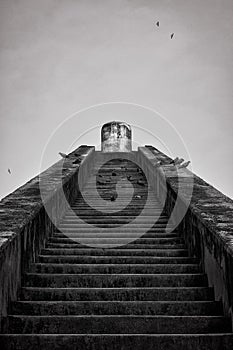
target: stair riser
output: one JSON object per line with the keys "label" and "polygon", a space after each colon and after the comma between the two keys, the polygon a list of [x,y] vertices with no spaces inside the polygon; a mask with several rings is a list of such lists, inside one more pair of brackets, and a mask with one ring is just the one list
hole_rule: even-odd
{"label": "stair riser", "polygon": [[[173,244],[171,245],[178,244],[183,244],[183,239],[179,237],[177,238],[146,238],[144,237],[140,239],[138,243],[147,244],[159,244],[161,245],[166,244],[164,245]],[[54,237],[50,239],[48,243],[51,244],[68,244],[72,243],[73,245],[74,241],[72,239],[68,238],[60,238]],[[132,238],[139,239],[136,237],[130,236],[128,237],[106,237],[107,239],[111,238],[112,240],[121,238],[127,240],[128,238]],[[84,237],[85,236],[79,238],[85,238],[92,239],[90,238],[101,239],[99,238],[101,237],[102,241],[104,239],[100,236],[100,237]]]}
{"label": "stair riser", "polygon": [[185,246],[182,244],[173,244],[168,245],[164,244],[149,244],[151,243],[144,244],[140,243],[140,244],[133,241],[129,243],[124,240],[120,239],[120,238],[115,240],[109,239],[94,239],[79,238],[81,239],[76,239],[73,243],[69,244],[49,243],[46,244],[46,248],[53,249],[53,248],[58,249],[75,249],[75,248],[79,249],[86,248],[85,245],[89,246],[98,245],[105,247],[111,246],[115,244],[115,245],[119,245],[123,247],[127,247],[129,249],[137,249],[135,248],[144,249],[176,249],[174,250],[181,249],[185,249]]}
{"label": "stair riser", "polygon": [[148,229],[152,228],[153,229],[163,229],[168,228],[172,229],[173,228],[171,225],[167,225],[162,223],[147,222],[141,223],[135,222],[130,222],[130,221],[123,223],[113,223],[115,222],[107,223],[102,222],[100,223],[94,223],[96,224],[91,223],[87,218],[85,221],[83,219],[83,223],[61,225],[59,225],[58,229],[62,231],[66,231],[72,230],[79,231],[80,229],[84,229],[89,228],[88,226],[90,225],[90,228],[95,227],[106,228],[111,227],[109,228],[121,229],[130,227],[130,229],[134,230],[139,228],[142,229],[148,228]]}
{"label": "stair riser", "polygon": [[[85,215],[85,219],[89,221],[88,222],[93,224],[98,223],[112,223],[113,220],[116,223],[121,224],[128,223],[129,220],[135,220],[135,216],[128,216],[127,218],[123,216],[122,217],[112,216],[98,218],[93,218],[93,216],[91,216]],[[147,224],[151,222],[155,222],[159,224],[167,224],[168,222],[167,217],[166,219],[162,219],[159,217],[157,218],[153,216],[150,217],[140,217],[140,222],[138,218],[137,220],[138,220],[140,224],[146,223]],[[75,218],[69,217],[62,220],[62,224],[65,225],[71,225],[76,223],[76,222]]]}
{"label": "stair riser", "polygon": [[41,252],[42,255],[61,255],[65,256],[72,255],[92,255],[115,256],[137,256],[168,257],[187,257],[188,255],[187,250],[165,250],[167,249],[161,250],[156,250],[150,249],[146,250],[142,249],[130,249],[130,250],[126,247],[122,245],[121,249],[109,250],[111,249],[89,249],[85,248],[75,249],[43,249]]}
{"label": "stair riser", "polygon": [[113,300],[120,301],[148,301],[152,300],[157,301],[198,301],[202,301],[213,300],[213,290],[205,287],[199,288],[137,288],[122,288],[118,289],[116,288],[104,289],[86,288],[82,289],[80,288],[68,289],[48,288],[50,289],[42,288],[23,288],[21,296],[22,300],[52,300],[76,301],[81,300],[90,301],[94,300],[98,301],[109,301]]}
{"label": "stair riser", "polygon": [[[117,238],[121,237],[126,239],[129,238],[135,238],[140,239],[140,241],[145,239],[147,240],[151,239],[158,243],[171,242],[183,243],[184,242],[182,237],[176,232],[168,233],[159,232],[155,233],[151,232],[148,232],[142,236],[142,238],[138,237],[138,236],[131,232],[125,233],[127,232],[118,232],[118,233],[114,235],[111,233],[103,233],[85,232],[85,235],[81,233],[74,235],[73,234],[73,238],[104,238],[102,237],[111,238],[117,237]],[[64,243],[70,240],[69,236],[62,234],[64,233],[56,232],[50,240],[50,242],[57,242],[58,239],[64,239]]]}
{"label": "stair riser", "polygon": [[14,336],[6,335],[0,335],[0,341],[2,344],[1,350],[39,350],[43,349],[50,350],[75,350],[73,349],[82,350],[111,350],[133,350],[131,349],[138,350],[156,350],[195,350],[193,349],[201,350],[228,350],[233,348],[233,337],[231,334],[192,335],[138,335],[60,335],[37,335],[18,335]]}
{"label": "stair riser", "polygon": [[[119,215],[119,212],[105,214],[105,216],[102,212],[96,211],[95,212],[94,218],[99,219],[103,219],[107,217],[120,218],[118,217],[123,218],[127,217],[127,219],[135,219],[135,211],[132,213],[127,213],[126,211],[122,211]],[[75,219],[77,215],[79,215],[83,217],[89,218],[92,216],[93,212],[89,210],[81,210],[81,208],[77,214],[75,214],[76,210],[68,210],[64,218],[66,220]],[[143,218],[147,217],[150,219],[156,216],[155,220],[156,219],[157,220],[162,217],[166,218],[168,217],[161,214],[160,211],[156,211],[152,209],[153,210],[147,210],[142,214],[144,215],[140,215],[140,219]]]}
{"label": "stair riser", "polygon": [[71,264],[98,264],[96,263],[103,264],[143,264],[187,264],[185,263],[192,264],[196,264],[198,260],[194,258],[176,257],[169,257],[171,258],[163,257],[129,257],[131,256],[126,257],[122,256],[123,257],[112,257],[90,256],[62,256],[60,255],[56,256],[52,256],[40,255],[38,258],[38,262],[52,264],[52,263]]}
{"label": "stair riser", "polygon": [[127,225],[112,225],[108,224],[108,225],[101,224],[97,225],[92,225],[87,222],[83,225],[77,226],[63,227],[59,226],[57,231],[69,236],[70,232],[73,236],[75,234],[78,236],[84,236],[95,233],[101,235],[102,233],[104,238],[109,235],[117,237],[121,236],[121,237],[125,238],[124,234],[128,234],[126,235],[136,237],[139,239],[142,235],[143,237],[147,232],[162,233],[166,233],[168,230],[168,234],[173,232],[173,227],[169,227],[163,226],[159,227],[151,227],[151,225],[146,226],[136,225],[132,226],[131,224]]}
{"label": "stair riser", "polygon": [[21,315],[41,315],[39,316],[54,315],[172,315],[176,316],[193,315],[212,315],[216,316],[221,314],[222,310],[219,303],[211,302],[176,302],[174,303],[170,302],[166,303],[162,302],[112,302],[96,302],[98,301],[90,302],[48,302],[16,302],[13,307],[13,313]]}
{"label": "stair riser", "polygon": [[13,333],[21,333],[25,334],[36,333],[42,333],[46,334],[51,333],[74,334],[81,334],[85,333],[92,334],[104,334],[108,333],[112,334],[159,334],[196,333],[207,333],[230,332],[228,321],[222,317],[207,317],[203,316],[193,317],[187,317],[161,316],[153,317],[149,316],[145,317],[121,316],[78,316],[65,316],[61,317],[57,316],[43,316],[34,317],[26,316],[9,316],[9,330]]}
{"label": "stair riser", "polygon": [[199,265],[169,265],[171,264],[163,265],[141,265],[137,266],[133,265],[126,265],[122,264],[114,265],[82,265],[70,265],[72,264],[64,265],[60,264],[56,265],[51,265],[43,264],[45,265],[37,264],[33,264],[30,269],[30,272],[39,273],[54,273],[83,274],[87,273],[94,274],[98,273],[103,274],[118,274],[122,273],[137,274],[152,274],[150,273],[160,274],[195,273],[199,273],[200,269]]}
{"label": "stair riser", "polygon": [[169,275],[124,275],[120,274],[118,275],[105,275],[107,274],[99,275],[71,275],[39,274],[26,274],[25,286],[52,287],[94,287],[98,288],[107,287],[107,288],[114,287],[183,287],[202,286],[206,286],[207,282],[205,276],[200,274],[192,275],[177,275],[173,274]]}

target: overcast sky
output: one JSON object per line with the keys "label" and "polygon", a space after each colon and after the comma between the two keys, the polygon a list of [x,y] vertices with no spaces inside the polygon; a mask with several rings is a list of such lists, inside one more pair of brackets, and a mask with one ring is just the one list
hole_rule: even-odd
{"label": "overcast sky", "polygon": [[[83,108],[96,104],[120,101],[142,105],[158,111],[162,115],[172,124],[183,139],[191,158],[193,171],[227,195],[233,197],[232,179],[233,161],[233,0],[227,0],[90,0],[0,0],[0,138],[1,142],[0,183],[0,197],[4,196],[34,176],[39,172],[42,153],[47,141],[55,129],[70,115]],[[75,130],[78,138],[85,130],[116,118],[127,122],[147,129],[168,145],[173,155],[184,155],[174,136],[162,128],[157,117],[153,118],[146,113],[122,110],[105,109],[101,115],[100,110],[96,115],[92,113],[89,119],[83,116],[75,118],[72,131],[64,130],[54,145],[54,152],[49,155],[46,165],[51,164],[59,159],[57,152],[67,151],[74,140]],[[95,128],[88,139],[82,138],[82,143],[100,144],[99,128]],[[143,145],[149,143],[146,133],[135,140]],[[172,41],[169,37],[172,32],[176,33]],[[157,20],[161,21],[159,29],[155,24]],[[7,171],[8,167],[12,172],[11,176]],[[154,145],[158,146],[155,139]]]}

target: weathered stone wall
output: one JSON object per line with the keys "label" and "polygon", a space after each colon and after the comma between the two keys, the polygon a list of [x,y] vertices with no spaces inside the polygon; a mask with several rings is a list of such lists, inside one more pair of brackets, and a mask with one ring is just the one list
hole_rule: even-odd
{"label": "weathered stone wall", "polygon": [[[138,157],[144,170],[162,202],[166,196],[165,205],[165,209],[169,216],[174,208],[175,204],[178,199],[180,211],[184,209],[188,201],[187,192],[192,193],[191,200],[186,215],[178,227],[181,231],[184,237],[189,250],[190,255],[200,258],[202,266],[208,277],[209,285],[214,287],[215,297],[216,300],[222,300],[225,314],[232,317],[233,311],[233,201],[210,185],[186,169],[179,170],[179,178],[176,170],[171,170],[169,163],[171,159],[158,150],[151,146],[139,147]],[[177,197],[179,182],[181,183],[181,191]],[[162,161],[162,167],[155,166],[158,161]],[[193,183],[189,180],[192,175]]]}
{"label": "weathered stone wall", "polygon": [[[11,194],[4,198],[0,203],[0,323],[1,327],[7,314],[7,311],[11,301],[16,300],[21,283],[23,273],[31,262],[35,262],[36,256],[44,245],[45,242],[54,230],[54,226],[47,214],[45,206],[52,209],[54,216],[58,222],[65,212],[67,205],[63,199],[65,194],[68,203],[72,201],[77,195],[80,186],[82,187],[86,180],[93,164],[94,147],[85,146],[81,146],[69,155],[69,158],[59,161],[41,174],[41,178],[37,176]],[[42,201],[40,190],[39,181],[43,178],[43,192],[47,193],[46,198]],[[59,173],[62,168],[62,182]],[[74,160],[77,164],[72,164]]]}

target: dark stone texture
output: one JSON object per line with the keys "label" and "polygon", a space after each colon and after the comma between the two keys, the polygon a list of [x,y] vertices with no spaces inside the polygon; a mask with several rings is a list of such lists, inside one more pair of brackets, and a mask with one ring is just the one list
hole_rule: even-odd
{"label": "dark stone texture", "polygon": [[150,350],[160,349],[158,350],[194,350],[192,349],[205,350],[209,349],[214,350],[220,349],[223,350],[228,350],[233,348],[233,338],[232,334],[213,334],[197,335],[193,334],[185,335],[161,335],[153,334],[147,335],[139,334],[135,335],[131,334],[113,335],[114,334],[104,335],[56,335],[58,334],[50,335],[36,334],[38,335],[10,335],[2,336],[2,350],[20,350],[24,349],[31,350],[39,350],[43,349],[52,350],[85,350],[89,349],[94,350],[130,350],[128,349],[141,350],[145,349]]}

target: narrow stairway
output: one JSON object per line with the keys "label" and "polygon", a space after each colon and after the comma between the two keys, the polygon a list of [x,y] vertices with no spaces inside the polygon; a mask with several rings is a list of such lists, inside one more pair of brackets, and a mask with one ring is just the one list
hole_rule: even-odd
{"label": "narrow stairway", "polygon": [[[31,265],[30,270],[26,273],[19,300],[13,305],[4,339],[4,348],[9,349],[75,349],[79,350],[124,349],[146,350],[155,349],[177,349],[181,350],[198,349],[229,349],[232,344],[230,321],[223,316],[222,305],[214,300],[213,289],[208,287],[207,277],[202,272],[196,258],[189,257],[182,238],[177,231],[164,232],[168,219],[140,168],[129,160],[111,160],[100,169],[97,162],[83,193],[67,212],[59,227],[40,254],[36,263]],[[123,191],[120,204],[117,200],[116,184],[121,180]],[[102,200],[114,207],[116,212],[106,212]],[[92,200],[96,208],[89,206],[84,198]],[[128,197],[133,188],[132,200],[128,203]],[[78,224],[74,212],[83,221]],[[97,182],[97,194],[92,195]],[[139,220],[134,224],[136,216]],[[156,215],[158,220],[154,223]]]}

